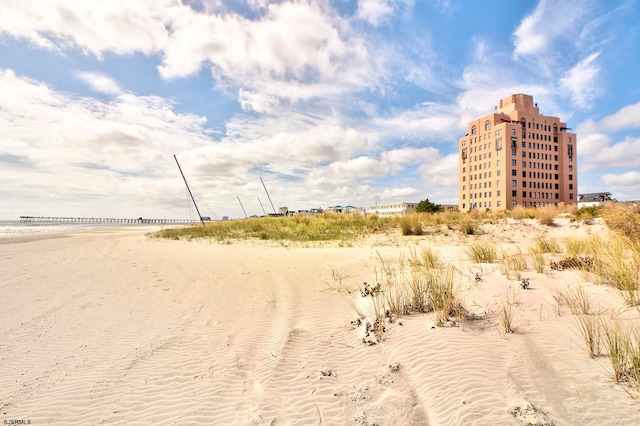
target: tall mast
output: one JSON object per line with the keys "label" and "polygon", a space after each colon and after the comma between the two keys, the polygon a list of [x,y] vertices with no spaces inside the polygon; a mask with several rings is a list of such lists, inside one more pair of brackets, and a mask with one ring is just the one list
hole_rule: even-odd
{"label": "tall mast", "polygon": [[177,159],[176,155],[174,155],[174,158],[178,166],[180,172],[182,176],[189,193],[193,202],[199,217],[203,226],[205,226],[204,222],[200,213],[197,205],[194,198],[185,176]]}
{"label": "tall mast", "polygon": [[266,193],[274,212],[274,214],[277,214],[276,210],[271,199],[266,187],[263,180],[262,181],[262,177],[260,177],[260,179],[264,188]]}
{"label": "tall mast", "polygon": [[237,196],[237,197],[242,209],[246,219],[247,217],[248,219],[248,217],[244,208],[241,201],[239,196]]}

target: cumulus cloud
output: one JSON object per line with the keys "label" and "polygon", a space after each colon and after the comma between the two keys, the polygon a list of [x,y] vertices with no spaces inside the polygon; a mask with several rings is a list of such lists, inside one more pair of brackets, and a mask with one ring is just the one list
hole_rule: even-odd
{"label": "cumulus cloud", "polygon": [[142,184],[154,187],[156,192],[166,194],[162,187],[171,176],[166,167],[172,167],[172,153],[209,143],[203,132],[204,118],[195,115],[174,113],[171,103],[158,97],[122,95],[107,103],[94,99],[62,93],[43,83],[19,76],[10,70],[0,70],[0,89],[4,95],[0,98],[0,137],[1,155],[20,157],[23,161],[12,165],[12,175],[33,186],[45,186],[49,188],[48,193],[75,199],[82,197],[100,197],[118,192],[125,196],[138,197],[152,196],[141,192]]}
{"label": "cumulus cloud", "polygon": [[[214,77],[223,84],[228,82],[240,89],[242,107],[263,112],[269,104],[324,95],[327,87],[333,87],[333,92],[348,93],[370,87],[375,80],[364,39],[349,29],[348,23],[328,8],[314,2],[254,3],[255,8],[261,12],[251,19],[222,7],[218,2],[198,4],[201,10],[195,10],[191,5],[169,0],[154,0],[98,2],[88,1],[77,3],[71,9],[64,0],[54,0],[41,4],[34,0],[16,1],[3,4],[3,12],[0,18],[0,33],[30,42],[34,45],[62,53],[68,49],[78,49],[102,59],[105,53],[158,55],[163,59],[158,68],[164,79],[191,76],[207,66]],[[288,83],[284,92],[277,82]],[[282,28],[288,28],[285,37]]]}

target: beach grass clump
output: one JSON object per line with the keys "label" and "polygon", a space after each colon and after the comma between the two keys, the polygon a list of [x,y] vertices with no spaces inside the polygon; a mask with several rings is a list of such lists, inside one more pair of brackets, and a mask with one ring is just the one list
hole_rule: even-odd
{"label": "beach grass clump", "polygon": [[637,386],[639,382],[640,377],[632,375],[636,368],[632,368],[633,361],[631,355],[638,352],[633,346],[637,346],[637,342],[632,333],[628,329],[624,331],[618,322],[603,322],[602,330],[604,345],[608,355],[613,372],[612,376],[615,383],[620,383],[630,381]]}
{"label": "beach grass clump", "polygon": [[553,254],[561,252],[561,248],[557,240],[553,239],[538,238],[535,244],[538,250],[542,253],[551,253]]}
{"label": "beach grass clump", "polygon": [[534,211],[535,217],[539,222],[541,224],[547,226],[555,226],[554,219],[558,214],[558,208],[552,205],[551,206],[547,206],[535,209]]}
{"label": "beach grass clump", "polygon": [[508,253],[509,252],[503,252],[502,256],[501,269],[502,274],[514,279],[519,280],[521,279],[521,272],[527,270],[528,266],[526,257],[519,246],[516,251]]}
{"label": "beach grass clump", "polygon": [[594,313],[590,295],[581,284],[575,287],[569,287],[564,291],[560,293],[558,299],[562,301],[570,310],[575,315],[590,315]]}
{"label": "beach grass clump", "polygon": [[423,224],[421,215],[417,214],[413,214],[402,217],[400,221],[400,227],[402,235],[406,236],[409,235],[423,235]]}
{"label": "beach grass clump", "polygon": [[587,315],[577,315],[576,318],[579,332],[582,337],[587,352],[590,358],[594,358],[600,355],[602,347],[603,341],[601,326],[601,322],[597,316]]}
{"label": "beach grass clump", "polygon": [[611,238],[604,247],[601,255],[598,260],[598,272],[605,282],[620,290],[629,306],[636,306],[640,305],[640,251],[637,246],[624,237]]}
{"label": "beach grass clump", "polygon": [[476,263],[494,263],[496,258],[496,247],[494,243],[488,242],[480,243],[482,242],[476,242],[478,243],[473,243],[465,247],[465,251],[470,260]]}
{"label": "beach grass clump", "polygon": [[515,317],[514,313],[513,306],[517,304],[517,290],[509,284],[505,289],[497,314],[500,326],[500,331],[506,334],[516,333],[516,328],[514,324]]}
{"label": "beach grass clump", "polygon": [[431,251],[425,249],[420,256],[414,252],[408,262],[406,256],[399,256],[398,261],[392,261],[379,256],[380,264],[376,269],[376,279],[380,284],[380,291],[371,297],[375,312],[384,312],[387,319],[418,313],[434,313],[436,326],[442,326],[452,319],[456,323],[465,318],[466,310],[461,302],[454,268],[442,264]]}
{"label": "beach grass clump", "polygon": [[622,235],[636,243],[640,243],[640,206],[628,205],[621,203],[609,203],[600,211],[608,228]]}
{"label": "beach grass clump", "polygon": [[545,273],[545,263],[544,252],[537,245],[529,248],[529,256],[532,261],[534,269],[537,273]]}

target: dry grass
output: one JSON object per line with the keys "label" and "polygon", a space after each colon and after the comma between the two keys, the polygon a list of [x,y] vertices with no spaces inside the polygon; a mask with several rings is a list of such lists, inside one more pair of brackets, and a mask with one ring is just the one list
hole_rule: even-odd
{"label": "dry grass", "polygon": [[522,250],[518,247],[516,251],[509,253],[503,251],[502,257],[501,268],[501,272],[509,278],[519,280],[521,279],[521,272],[527,270],[527,263],[526,258]]}
{"label": "dry grass", "polygon": [[635,206],[627,205],[620,203],[609,203],[600,211],[607,225],[610,229],[623,235],[630,239],[636,243],[640,243],[640,206]]}
{"label": "dry grass", "polygon": [[450,321],[456,323],[465,319],[466,311],[460,300],[454,269],[443,264],[430,249],[424,249],[419,254],[414,251],[408,258],[402,254],[396,261],[389,260],[379,256],[380,265],[376,270],[376,279],[381,285],[381,290],[371,297],[372,311],[377,319],[382,316],[395,317],[417,313],[434,313],[436,325],[442,326]]}
{"label": "dry grass", "polygon": [[553,206],[545,206],[547,207],[537,208],[534,213],[536,218],[540,224],[548,226],[554,226],[554,219],[559,213],[558,207]]}
{"label": "dry grass", "polygon": [[417,214],[411,214],[400,219],[400,227],[402,235],[406,236],[409,235],[423,235],[423,224],[421,215]]}
{"label": "dry grass", "polygon": [[583,286],[579,285],[575,287],[569,287],[564,291],[559,293],[558,298],[565,306],[567,306],[574,315],[590,315],[594,313],[592,302],[589,294]]}
{"label": "dry grass", "polygon": [[479,243],[473,243],[465,247],[465,252],[469,258],[471,260],[476,263],[494,263],[496,259],[496,247],[494,243],[488,242],[483,243],[477,242]]}
{"label": "dry grass", "polygon": [[514,317],[513,306],[517,304],[517,290],[510,285],[507,286],[503,295],[501,303],[499,307],[497,315],[500,326],[500,330],[506,334],[516,333],[516,329],[514,325]]}
{"label": "dry grass", "polygon": [[601,354],[603,340],[601,328],[601,323],[598,317],[589,315],[577,315],[576,318],[578,329],[584,341],[586,350],[590,358],[595,358]]}

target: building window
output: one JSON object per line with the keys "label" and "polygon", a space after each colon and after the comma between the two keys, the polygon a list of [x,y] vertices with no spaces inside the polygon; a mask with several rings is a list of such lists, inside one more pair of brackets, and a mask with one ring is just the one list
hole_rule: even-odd
{"label": "building window", "polygon": [[511,170],[511,175],[514,176],[518,175],[517,174],[517,171],[514,169]]}
{"label": "building window", "polygon": [[517,185],[517,181],[516,180],[512,180],[511,182],[511,186],[514,187],[518,186]]}
{"label": "building window", "polygon": [[501,180],[497,180],[496,182],[496,186],[499,187],[501,186]]}
{"label": "building window", "polygon": [[495,135],[497,137],[501,136],[501,130],[496,130]]}
{"label": "building window", "polygon": [[512,135],[516,135],[516,130],[514,129],[512,129],[511,132]]}
{"label": "building window", "polygon": [[516,149],[512,149],[512,156],[515,156],[516,154]]}
{"label": "building window", "polygon": [[517,196],[517,192],[516,190],[512,190],[512,196],[515,197]]}
{"label": "building window", "polygon": [[525,168],[526,168],[526,161],[522,161],[522,167]]}
{"label": "building window", "polygon": [[570,181],[574,180],[573,179],[573,175],[572,174],[568,174],[570,175],[568,176]]}
{"label": "building window", "polygon": [[491,126],[490,122],[488,121],[486,121],[485,124],[485,130],[490,130]]}
{"label": "building window", "polygon": [[570,193],[569,195],[569,199],[573,199],[573,193]]}
{"label": "building window", "polygon": [[512,159],[512,164],[511,162],[512,166],[516,167],[515,166],[517,165],[517,161],[514,159]]}
{"label": "building window", "polygon": [[501,207],[501,201],[497,201],[497,207]]}
{"label": "building window", "polygon": [[516,207],[517,204],[515,200],[513,200],[511,204],[513,206],[511,207]]}
{"label": "building window", "polygon": [[573,184],[569,184],[569,190],[573,190]]}
{"label": "building window", "polygon": [[572,162],[572,160],[573,156],[569,155],[571,156],[568,156],[568,161],[571,162]]}
{"label": "building window", "polygon": [[501,170],[497,170],[497,176],[500,176],[501,174]]}
{"label": "building window", "polygon": [[477,133],[477,129],[475,125],[473,126],[472,126],[471,130],[471,134],[474,135]]}
{"label": "building window", "polygon": [[501,191],[499,190],[497,190],[497,196],[500,197],[501,195]]}
{"label": "building window", "polygon": [[462,199],[466,199],[466,194],[463,194],[462,197]]}
{"label": "building window", "polygon": [[501,139],[497,139],[495,143],[496,147],[496,150],[501,150],[502,146]]}
{"label": "building window", "polygon": [[527,192],[526,191],[522,191],[522,197],[525,198],[526,198],[527,194],[526,196]]}
{"label": "building window", "polygon": [[571,165],[569,165],[568,168],[569,171],[573,171],[573,166]]}

